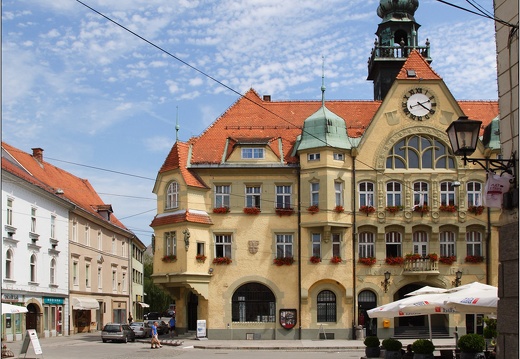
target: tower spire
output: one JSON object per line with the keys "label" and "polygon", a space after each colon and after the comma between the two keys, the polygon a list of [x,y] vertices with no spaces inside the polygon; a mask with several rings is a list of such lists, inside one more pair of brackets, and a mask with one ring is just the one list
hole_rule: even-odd
{"label": "tower spire", "polygon": [[325,90],[324,75],[324,57],[322,54],[322,84],[321,88],[322,94],[322,106],[325,106]]}
{"label": "tower spire", "polygon": [[178,140],[178,134],[180,127],[178,121],[178,106],[176,106],[176,127],[175,125],[176,133],[176,143]]}

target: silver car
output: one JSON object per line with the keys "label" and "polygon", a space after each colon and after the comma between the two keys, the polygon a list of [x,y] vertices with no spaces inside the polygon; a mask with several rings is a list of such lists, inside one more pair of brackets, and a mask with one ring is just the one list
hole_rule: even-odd
{"label": "silver car", "polygon": [[127,324],[115,323],[109,323],[104,326],[102,331],[101,336],[103,343],[105,343],[109,340],[114,341],[118,341],[126,343],[129,341],[135,342],[135,334],[131,327]]}
{"label": "silver car", "polygon": [[152,330],[148,323],[142,322],[132,322],[130,325],[134,332],[136,337],[141,338],[146,338],[151,337],[151,332]]}

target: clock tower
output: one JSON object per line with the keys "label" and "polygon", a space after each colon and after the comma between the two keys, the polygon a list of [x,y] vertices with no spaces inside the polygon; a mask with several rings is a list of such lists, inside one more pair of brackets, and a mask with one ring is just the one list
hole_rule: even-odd
{"label": "clock tower", "polygon": [[427,62],[431,63],[429,44],[428,39],[425,46],[418,46],[418,39],[417,32],[420,25],[415,22],[414,14],[419,5],[419,0],[380,0],[380,4],[377,10],[378,15],[382,20],[377,29],[376,35],[377,35],[371,55],[368,62],[368,80],[372,80],[374,84],[374,100],[380,100],[384,99],[403,64],[412,50],[416,48]]}

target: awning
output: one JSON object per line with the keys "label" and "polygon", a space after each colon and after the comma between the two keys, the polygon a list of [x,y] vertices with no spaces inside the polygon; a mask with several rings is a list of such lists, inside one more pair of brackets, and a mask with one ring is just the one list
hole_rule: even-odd
{"label": "awning", "polygon": [[99,305],[98,301],[94,298],[86,297],[72,297],[72,306],[74,310],[82,310],[99,309]]}
{"label": "awning", "polygon": [[145,308],[149,307],[149,305],[143,302],[138,302],[138,303],[141,307]]}

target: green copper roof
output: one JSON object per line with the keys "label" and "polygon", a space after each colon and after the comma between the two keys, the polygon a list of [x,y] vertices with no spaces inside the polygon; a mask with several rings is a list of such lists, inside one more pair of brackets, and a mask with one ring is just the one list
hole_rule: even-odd
{"label": "green copper roof", "polygon": [[501,149],[499,122],[499,116],[493,119],[489,125],[485,128],[484,132],[483,141],[486,148],[495,149]]}

